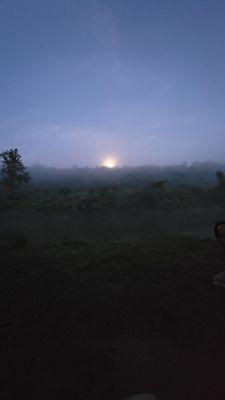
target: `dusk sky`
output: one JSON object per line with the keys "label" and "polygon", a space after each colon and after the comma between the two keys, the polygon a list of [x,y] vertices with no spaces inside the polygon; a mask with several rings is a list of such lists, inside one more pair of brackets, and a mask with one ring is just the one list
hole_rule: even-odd
{"label": "dusk sky", "polygon": [[57,167],[78,165],[99,166],[108,155],[114,157],[120,165],[167,164],[207,160],[225,161],[225,0],[0,0],[0,150],[18,147],[26,165],[38,163]]}

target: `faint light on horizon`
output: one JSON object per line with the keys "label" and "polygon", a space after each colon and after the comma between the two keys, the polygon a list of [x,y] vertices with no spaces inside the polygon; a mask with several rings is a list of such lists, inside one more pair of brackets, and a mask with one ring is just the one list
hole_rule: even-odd
{"label": "faint light on horizon", "polygon": [[105,158],[102,163],[102,166],[108,168],[115,168],[117,165],[118,167],[118,163],[116,159],[111,157],[107,157],[109,158]]}

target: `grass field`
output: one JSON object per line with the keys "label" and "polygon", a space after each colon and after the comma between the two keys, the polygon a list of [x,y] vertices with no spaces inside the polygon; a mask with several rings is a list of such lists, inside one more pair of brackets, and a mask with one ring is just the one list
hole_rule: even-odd
{"label": "grass field", "polygon": [[225,289],[213,286],[213,275],[225,269],[225,251],[213,240],[199,240],[190,238],[166,237],[139,241],[107,242],[76,242],[54,247],[26,248],[18,250],[1,249],[0,273],[1,285],[0,303],[1,311],[0,329],[1,337],[1,376],[0,399],[14,399],[20,397],[35,399],[45,398],[104,399],[121,399],[134,393],[153,392],[160,400],[173,399],[193,399],[216,400],[225,398],[224,368],[225,364]]}
{"label": "grass field", "polygon": [[160,237],[162,234],[171,236],[186,235],[199,238],[212,238],[214,234],[213,227],[216,222],[224,219],[225,212],[224,208],[201,209],[179,210],[160,210],[142,209],[130,212],[117,212],[103,213],[99,215],[84,215],[59,212],[48,213],[40,212],[24,208],[17,208],[0,213],[0,247],[3,240],[6,245],[9,235],[9,242],[14,231],[25,235],[28,246],[42,246],[48,244],[52,245],[66,243],[69,241],[94,241],[92,240],[107,241],[146,240],[146,237]]}

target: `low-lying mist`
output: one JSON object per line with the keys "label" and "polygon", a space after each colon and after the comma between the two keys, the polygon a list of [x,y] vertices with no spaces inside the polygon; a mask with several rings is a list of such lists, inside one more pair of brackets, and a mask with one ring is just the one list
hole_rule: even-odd
{"label": "low-lying mist", "polygon": [[216,177],[215,175],[218,170],[225,170],[225,164],[214,162],[206,162],[200,163],[196,162],[189,165],[185,163],[180,165],[162,166],[149,165],[133,167],[118,167],[114,168],[98,167],[93,168],[87,167],[80,167],[76,166],[69,168],[60,168],[62,169],[40,165],[29,166],[28,170],[32,178],[32,183],[54,183],[67,184],[76,186],[117,184],[127,186],[141,186],[157,180],[167,180],[169,185],[173,185],[186,184],[203,186],[213,186],[216,182]]}
{"label": "low-lying mist", "polygon": [[28,169],[31,180],[12,193],[0,189],[0,211],[1,215],[0,230],[0,246],[14,241],[36,245],[81,241],[106,240],[141,240],[147,237],[175,235],[189,235],[200,237],[212,237],[214,224],[220,219],[224,219],[225,211],[225,179],[224,175],[225,165],[210,162],[166,167],[149,166],[114,168],[83,168],[75,167],[68,169],[59,169],[42,166],[33,166]]}

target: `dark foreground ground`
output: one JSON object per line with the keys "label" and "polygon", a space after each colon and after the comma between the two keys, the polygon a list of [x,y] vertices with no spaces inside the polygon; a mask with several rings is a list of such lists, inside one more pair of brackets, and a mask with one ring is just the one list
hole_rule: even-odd
{"label": "dark foreground ground", "polygon": [[96,399],[118,400],[130,395],[143,392],[152,392],[161,400],[190,400],[194,399],[215,400],[225,400],[225,289],[213,286],[213,275],[225,269],[225,252],[214,240],[200,240],[184,238],[165,238],[156,240],[116,243],[73,243],[62,247],[26,248],[19,250],[1,249],[0,266],[1,291],[0,298],[1,317],[0,322],[1,346],[0,369],[0,399],[28,398],[33,399]]}

